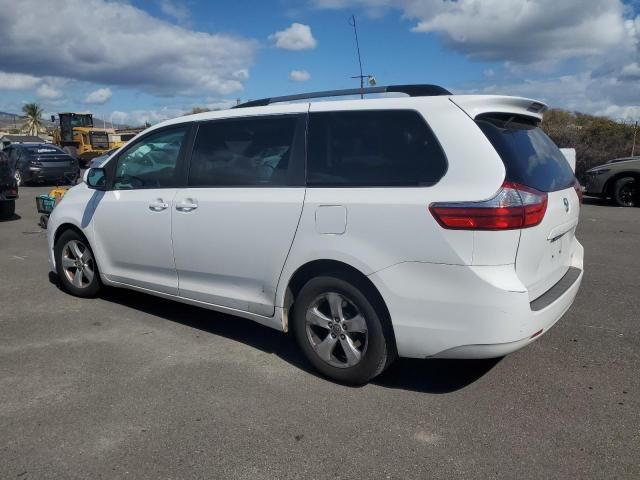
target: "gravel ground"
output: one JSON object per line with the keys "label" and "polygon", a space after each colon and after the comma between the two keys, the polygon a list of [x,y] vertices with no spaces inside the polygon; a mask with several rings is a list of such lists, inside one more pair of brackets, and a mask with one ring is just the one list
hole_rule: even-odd
{"label": "gravel ground", "polygon": [[509,478],[640,478],[640,209],[621,209],[589,201],[583,208],[578,235],[586,249],[584,283],[573,307],[555,327],[532,345],[499,361],[400,360],[381,377],[363,388],[342,387],[316,375],[302,357],[290,337],[248,321],[127,291],[110,290],[97,300],[82,300],[63,294],[48,277],[45,234],[37,225],[34,197],[49,187],[24,187],[17,207],[18,219],[0,223],[0,478],[38,479],[51,478],[238,478],[245,479],[304,478]]}

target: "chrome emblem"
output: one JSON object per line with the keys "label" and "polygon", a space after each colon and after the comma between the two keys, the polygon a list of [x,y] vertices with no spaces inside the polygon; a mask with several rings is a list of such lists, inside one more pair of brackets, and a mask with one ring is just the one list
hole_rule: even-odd
{"label": "chrome emblem", "polygon": [[563,198],[564,208],[565,206],[565,210],[568,214],[570,207],[570,206],[569,202],[567,198]]}

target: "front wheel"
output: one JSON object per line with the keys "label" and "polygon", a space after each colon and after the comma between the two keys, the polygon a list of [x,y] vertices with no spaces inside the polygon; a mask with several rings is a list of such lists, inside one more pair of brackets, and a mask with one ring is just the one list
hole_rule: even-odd
{"label": "front wheel", "polygon": [[79,233],[74,230],[67,230],[60,236],[55,245],[54,250],[57,272],[63,289],[69,293],[75,296],[87,298],[96,296],[100,289],[100,284],[98,268],[92,251],[86,239]]}
{"label": "front wheel", "polygon": [[616,181],[614,188],[614,199],[617,205],[624,207],[630,207],[637,206],[639,203],[640,192],[638,183],[634,177],[625,177]]}
{"label": "front wheel", "polygon": [[301,289],[293,308],[293,328],[297,341],[308,360],[321,372],[327,376],[340,382],[351,384],[363,384],[381,373],[395,357],[395,351],[390,330],[383,322],[387,322],[385,309],[375,301],[375,297],[365,283],[354,277],[348,280],[331,276],[321,276],[311,280]]}

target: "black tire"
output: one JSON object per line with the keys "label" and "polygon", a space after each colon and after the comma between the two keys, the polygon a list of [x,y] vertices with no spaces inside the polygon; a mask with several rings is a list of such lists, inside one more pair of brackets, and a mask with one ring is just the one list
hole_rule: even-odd
{"label": "black tire", "polygon": [[[396,353],[392,330],[384,307],[371,287],[355,275],[338,274],[316,277],[307,282],[299,293],[293,306],[292,319],[292,330],[300,347],[307,358],[323,375],[342,383],[356,385],[364,384],[384,371],[395,358]],[[366,345],[358,363],[352,366],[335,366],[320,357],[313,345],[316,329],[326,328],[326,340],[333,331],[326,327],[309,326],[306,320],[307,312],[326,295],[337,294],[343,298],[341,309],[354,308],[366,322],[366,341],[357,340],[355,331],[348,341],[357,342],[359,346]],[[337,343],[333,351],[336,356],[333,361],[339,363],[338,356],[347,357],[342,346],[344,335],[335,334],[333,337]],[[320,334],[317,343],[322,343]]]}
{"label": "black tire", "polygon": [[0,202],[0,218],[5,219],[12,218],[15,214],[15,200],[5,200]]}
{"label": "black tire", "polygon": [[[60,284],[65,291],[75,296],[85,298],[91,298],[96,296],[101,288],[98,267],[89,244],[85,237],[75,230],[66,230],[58,239],[54,247],[54,253],[57,272]],[[77,267],[72,267],[70,271],[63,266],[63,255],[67,259],[73,261],[78,258],[73,253],[73,249],[69,246],[71,242],[75,242],[80,245],[81,261],[84,261],[84,252],[88,250],[89,254],[87,263],[83,268],[87,268],[80,275],[79,280],[75,285],[74,282],[78,271]],[[90,267],[92,274],[89,281],[87,273]]]}
{"label": "black tire", "polygon": [[637,206],[640,202],[640,194],[638,182],[634,177],[625,177],[624,178],[618,179],[615,184],[613,190],[613,198],[616,204],[622,207],[630,207]]}

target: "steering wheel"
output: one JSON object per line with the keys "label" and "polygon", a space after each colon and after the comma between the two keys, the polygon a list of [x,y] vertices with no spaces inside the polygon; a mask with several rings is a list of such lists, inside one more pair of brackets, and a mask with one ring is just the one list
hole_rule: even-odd
{"label": "steering wheel", "polygon": [[130,188],[140,188],[145,186],[145,181],[139,177],[134,176],[126,174],[116,179],[114,183],[120,186],[126,185]]}

